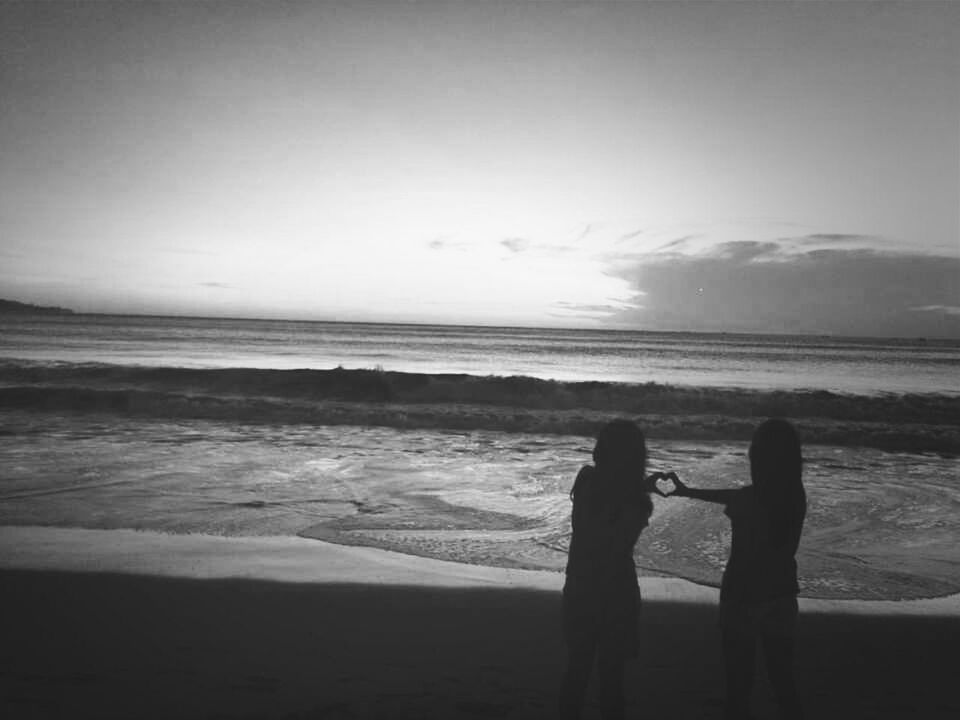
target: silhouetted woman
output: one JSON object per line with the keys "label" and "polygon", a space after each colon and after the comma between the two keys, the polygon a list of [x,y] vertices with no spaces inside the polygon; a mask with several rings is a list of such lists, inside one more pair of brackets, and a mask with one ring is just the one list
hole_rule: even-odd
{"label": "silhouetted woman", "polygon": [[752,485],[736,489],[705,490],[687,487],[674,477],[675,495],[725,504],[733,528],[730,556],[723,574],[720,597],[720,620],[727,692],[725,718],[731,720],[749,718],[749,700],[754,678],[756,646],[762,644],[768,676],[774,689],[782,717],[794,720],[801,717],[793,671],[798,589],[796,555],[806,511],[806,496],[802,481],[801,445],[794,427],[782,418],[764,421],[755,431],[749,452]]}
{"label": "silhouetted woman", "polygon": [[644,436],[634,422],[615,419],[599,432],[593,454],[594,465],[586,465],[578,473],[572,491],[572,531],[563,596],[563,628],[569,656],[560,694],[560,713],[562,718],[578,718],[596,659],[601,710],[604,719],[622,719],[624,710],[623,683],[625,659],[637,656],[638,636],[639,587],[633,557],[633,548],[643,528],[647,526],[653,507],[649,494],[661,473],[645,478],[646,449]]}

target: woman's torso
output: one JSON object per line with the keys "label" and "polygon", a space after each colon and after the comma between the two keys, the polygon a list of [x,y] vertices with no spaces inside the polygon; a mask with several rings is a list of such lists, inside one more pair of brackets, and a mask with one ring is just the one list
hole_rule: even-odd
{"label": "woman's torso", "polygon": [[594,467],[585,465],[578,476],[572,519],[572,533],[566,570],[565,592],[586,596],[632,595],[637,592],[638,584],[633,556],[633,549],[640,533],[647,524],[652,510],[652,503],[646,493],[639,492],[624,501],[605,493],[599,483],[605,482]]}
{"label": "woman's torso", "polygon": [[[803,519],[802,511],[799,518],[787,515],[775,518],[761,503],[752,485],[738,491],[733,501],[728,504],[725,512],[731,519],[732,536],[730,556],[723,574],[720,602],[759,602],[797,594],[799,590],[795,554]],[[773,534],[774,522],[791,525]]]}

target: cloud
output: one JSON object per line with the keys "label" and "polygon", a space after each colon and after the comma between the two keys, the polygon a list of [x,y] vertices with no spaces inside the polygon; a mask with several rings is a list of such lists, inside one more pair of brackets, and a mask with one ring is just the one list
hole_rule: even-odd
{"label": "cloud", "polygon": [[701,237],[695,234],[689,234],[673,240],[657,248],[657,252],[677,251],[689,245],[691,241]]}
{"label": "cloud", "polygon": [[448,236],[440,236],[426,244],[429,249],[438,251],[456,248],[461,248],[465,246],[465,242],[457,242]]}
{"label": "cloud", "polygon": [[428,250],[439,252],[448,251],[461,251],[475,249],[475,245],[465,240],[458,240],[451,236],[441,236],[426,243]]}
{"label": "cloud", "polygon": [[529,248],[530,242],[524,238],[514,237],[510,237],[501,241],[500,244],[512,252],[517,253],[523,252]]}
{"label": "cloud", "polygon": [[231,285],[226,283],[208,281],[210,282],[203,282],[198,284],[204,287],[219,289],[232,289],[235,287]]}
{"label": "cloud", "polygon": [[780,244],[770,241],[740,241],[720,244],[708,253],[717,259],[733,263],[744,263],[782,261],[786,259],[782,254],[783,249]]}
{"label": "cloud", "polygon": [[817,233],[806,235],[803,239],[814,241],[829,241],[834,242],[857,241],[870,239],[870,236],[858,234],[830,233]]}
{"label": "cloud", "polygon": [[915,311],[926,312],[934,312],[943,313],[949,315],[956,315],[960,316],[960,306],[930,305],[926,306],[911,308]]}
{"label": "cloud", "polygon": [[589,315],[598,315],[609,316],[624,309],[624,304],[596,304],[565,302],[561,301],[553,304],[554,309],[565,314],[569,313]]}
{"label": "cloud", "polygon": [[858,248],[823,248],[803,250],[788,242],[726,242],[698,255],[655,252],[610,265],[611,274],[627,281],[635,291],[644,291],[643,303],[614,314],[610,321],[640,328],[688,330],[814,333],[852,335],[960,337],[960,315],[951,310],[960,306],[960,257]]}
{"label": "cloud", "polygon": [[850,249],[885,250],[892,253],[904,252],[902,243],[886,238],[873,235],[848,233],[814,233],[809,235],[781,237],[779,241],[785,249],[793,249],[803,251],[816,248],[833,249]]}
{"label": "cloud", "polygon": [[643,229],[639,229],[634,231],[623,234],[618,238],[617,242],[621,242],[633,239],[641,235],[646,231]]}

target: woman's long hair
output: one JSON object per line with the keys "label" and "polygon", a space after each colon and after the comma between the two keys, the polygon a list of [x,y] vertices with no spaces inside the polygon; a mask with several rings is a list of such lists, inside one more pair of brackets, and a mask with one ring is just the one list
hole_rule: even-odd
{"label": "woman's long hair", "polygon": [[598,435],[593,453],[594,464],[600,472],[612,475],[624,473],[635,474],[642,478],[646,468],[646,447],[644,434],[634,422],[623,419],[617,419],[606,424]]}
{"label": "woman's long hair", "polygon": [[[645,475],[647,453],[644,434],[635,423],[625,419],[617,419],[607,423],[598,434],[593,452],[593,459],[596,472],[608,482],[635,482],[637,487],[642,487],[642,482]],[[571,491],[571,499],[574,499],[583,483],[580,474]]]}
{"label": "woman's long hair", "polygon": [[802,461],[801,444],[796,430],[792,424],[782,419],[768,419],[755,430],[749,451],[751,478],[761,504],[770,515],[770,542],[777,547],[793,539],[798,539],[806,510],[806,495],[802,480]]}

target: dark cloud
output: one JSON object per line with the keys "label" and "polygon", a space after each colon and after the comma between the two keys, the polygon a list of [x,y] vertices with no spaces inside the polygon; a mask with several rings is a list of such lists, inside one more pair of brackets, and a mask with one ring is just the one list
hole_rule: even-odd
{"label": "dark cloud", "polygon": [[529,241],[523,238],[515,237],[507,238],[499,243],[514,253],[519,253],[528,249],[530,245]]}
{"label": "dark cloud", "polygon": [[722,244],[705,255],[654,254],[616,265],[612,273],[627,280],[635,291],[645,293],[636,307],[616,313],[611,320],[641,328],[726,331],[797,332],[854,335],[960,337],[960,316],[948,310],[960,306],[960,257],[885,252],[863,249],[819,249],[799,252],[774,242],[738,242]]}

